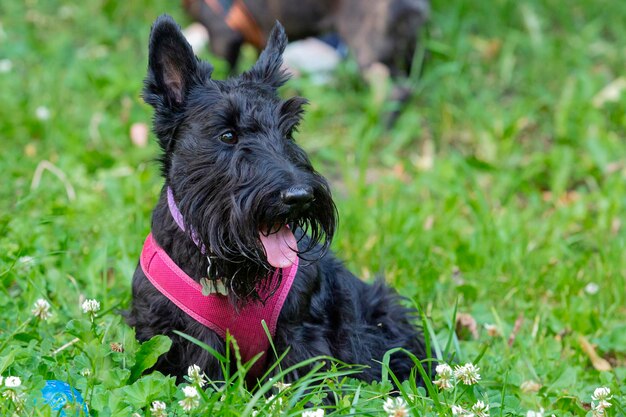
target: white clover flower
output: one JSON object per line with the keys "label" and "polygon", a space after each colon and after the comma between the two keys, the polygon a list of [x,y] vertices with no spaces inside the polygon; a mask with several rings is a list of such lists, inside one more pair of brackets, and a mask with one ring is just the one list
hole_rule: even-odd
{"label": "white clover flower", "polygon": [[13,389],[20,387],[22,383],[20,378],[15,376],[10,376],[5,378],[4,379],[4,384],[7,389],[1,394],[4,398],[13,402],[17,408],[22,408],[22,398],[24,395],[24,393],[20,393]]}
{"label": "white clover flower", "polygon": [[21,380],[19,377],[15,376],[10,376],[5,379],[5,386],[8,388],[15,388],[20,386],[21,384]]}
{"label": "white clover flower", "polygon": [[273,387],[277,388],[279,392],[282,392],[291,387],[291,384],[288,383],[284,383],[280,381],[279,381],[275,383],[274,382]]}
{"label": "white clover flower", "polygon": [[323,417],[325,416],[325,412],[323,409],[319,408],[315,410],[308,410],[303,412],[301,416],[304,417]]}
{"label": "white clover flower", "polygon": [[11,60],[7,59],[3,59],[1,60],[0,61],[0,73],[7,73],[11,71],[13,67],[13,64]]}
{"label": "white clover flower", "polygon": [[440,379],[435,380],[434,383],[438,387],[443,390],[449,390],[455,387],[454,386],[454,385],[450,379],[438,378]]}
{"label": "white clover flower", "polygon": [[96,316],[96,314],[100,309],[100,304],[97,300],[93,299],[88,299],[83,302],[81,306],[84,313],[86,314],[90,314],[92,318]]}
{"label": "white clover flower", "polygon": [[50,304],[44,299],[39,299],[35,302],[33,310],[30,311],[35,317],[41,320],[46,320],[51,317],[50,308]]}
{"label": "white clover flower", "polygon": [[405,417],[409,415],[406,401],[401,397],[394,398],[388,398],[383,405],[383,410],[387,413],[388,417]]}
{"label": "white clover flower", "polygon": [[23,256],[17,259],[22,268],[27,271],[30,270],[35,263],[35,259],[31,256]]}
{"label": "white clover flower", "polygon": [[544,417],[544,409],[542,408],[541,407],[539,411],[529,410],[527,411],[526,416],[527,417]]}
{"label": "white clover flower", "polygon": [[476,417],[489,417],[489,406],[480,400],[478,400],[471,408],[471,410],[472,414]]}
{"label": "white clover flower", "polygon": [[462,415],[466,413],[466,409],[465,411],[461,406],[456,405],[452,405],[451,408],[452,413],[454,416],[458,415]]}
{"label": "white clover flower", "polygon": [[439,364],[435,369],[437,376],[447,378],[451,378],[453,374],[453,370],[452,369],[449,365],[444,363],[445,364]]}
{"label": "white clover flower", "polygon": [[205,379],[206,375],[202,372],[201,368],[197,365],[194,364],[190,366],[189,365],[187,373],[189,378],[193,383],[199,385],[197,386],[203,387],[207,383]]}
{"label": "white clover flower", "polygon": [[605,408],[601,407],[599,404],[597,405],[592,402],[591,406],[592,408],[592,417],[604,417],[605,413]]}
{"label": "white clover flower", "polygon": [[[609,400],[611,400],[613,397],[609,388],[607,387],[598,387],[594,392],[592,396],[592,404],[591,402],[592,413],[594,417],[599,417],[604,416],[606,409],[611,407],[612,405]],[[599,401],[596,405],[595,401]]]}
{"label": "white clover flower", "polygon": [[88,368],[84,368],[79,372],[81,376],[87,377],[91,376],[92,373],[90,369]]}
{"label": "white clover flower", "polygon": [[10,389],[3,391],[2,395],[5,399],[9,400],[15,403],[19,403],[21,399],[22,394],[19,394],[15,391]]}
{"label": "white clover flower", "polygon": [[196,388],[192,386],[187,386],[182,389],[185,396],[186,397],[192,398],[194,397],[198,397],[198,392]]}
{"label": "white clover flower", "polygon": [[[452,405],[451,408],[452,414],[453,416],[468,417],[477,417],[478,415],[479,414],[474,414],[474,412],[470,410],[466,410],[462,407],[457,405]],[[487,417],[490,415],[486,414]]]}
{"label": "white clover flower", "polygon": [[44,121],[49,120],[50,116],[50,111],[47,107],[43,106],[36,107],[35,114],[38,120]]}
{"label": "white clover flower", "polygon": [[473,385],[477,383],[481,378],[478,372],[481,369],[477,367],[472,363],[467,363],[462,366],[456,366],[454,372],[455,377],[460,380],[466,385]]}
{"label": "white clover flower", "polygon": [[587,294],[591,295],[595,295],[599,290],[599,285],[593,282],[589,282],[584,288],[584,290]]}
{"label": "white clover flower", "polygon": [[453,372],[452,368],[447,364],[439,364],[435,369],[437,378],[433,383],[443,390],[453,389],[454,385],[452,382]]}
{"label": "white clover flower", "polygon": [[600,387],[596,389],[595,389],[593,394],[592,396],[592,400],[597,401],[601,401],[603,400],[607,401],[611,399],[612,399],[612,397],[610,388],[606,387]]}
{"label": "white clover flower", "polygon": [[271,403],[270,409],[270,413],[272,414],[276,411],[282,410],[283,406],[283,401],[284,403],[283,397],[277,397],[274,395],[272,395],[266,399],[266,404],[270,404]]}
{"label": "white clover flower", "polygon": [[164,402],[160,401],[154,401],[151,403],[150,412],[152,416],[153,417],[167,417],[166,405]]}
{"label": "white clover flower", "polygon": [[82,309],[84,313],[95,313],[99,311],[100,309],[100,304],[97,300],[93,299],[88,299],[84,301],[82,305]]}
{"label": "white clover flower", "polygon": [[196,388],[191,386],[187,386],[182,389],[185,397],[182,401],[181,399],[178,403],[185,411],[189,411],[197,407],[199,404],[198,392]]}

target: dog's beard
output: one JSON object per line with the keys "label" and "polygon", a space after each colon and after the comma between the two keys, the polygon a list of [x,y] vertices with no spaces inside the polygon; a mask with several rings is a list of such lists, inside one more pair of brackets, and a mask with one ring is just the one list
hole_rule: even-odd
{"label": "dog's beard", "polygon": [[269,280],[276,270],[292,265],[297,257],[306,262],[313,262],[323,256],[331,242],[336,226],[336,210],[326,182],[322,177],[316,175],[314,183],[314,200],[306,210],[295,213],[288,211],[277,199],[277,192],[268,187],[260,187],[249,193],[235,193],[220,195],[210,195],[211,187],[196,187],[183,193],[180,208],[189,230],[193,230],[205,253],[198,252],[200,256],[209,256],[211,263],[209,279],[221,279],[232,300],[239,303],[251,300],[264,301],[262,294],[271,295],[279,287],[282,276],[278,274],[278,280]]}

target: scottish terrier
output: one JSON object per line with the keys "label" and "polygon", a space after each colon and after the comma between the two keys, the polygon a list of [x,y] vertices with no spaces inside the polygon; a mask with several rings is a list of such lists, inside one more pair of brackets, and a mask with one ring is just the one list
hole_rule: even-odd
{"label": "scottish terrier", "polygon": [[[223,355],[236,345],[243,363],[250,361],[249,380],[263,377],[280,356],[282,370],[316,356],[330,356],[345,363],[363,365],[356,377],[369,382],[381,378],[381,360],[389,349],[401,347],[423,360],[429,356],[421,330],[416,325],[416,312],[402,305],[402,298],[380,280],[370,285],[358,279],[328,250],[337,222],[337,213],[327,181],[315,171],[304,151],[298,146],[293,138],[307,100],[297,97],[282,100],[276,92],[289,78],[280,66],[287,39],[282,26],[277,22],[262,53],[252,69],[235,78],[212,80],[212,66],[196,58],[173,18],[165,15],[156,19],[150,35],[148,72],[143,93],[144,100],[155,108],[154,131],[162,148],[161,165],[165,183],[152,217],[152,231],[146,240],[132,283],[133,300],[126,317],[141,342],[161,333],[174,341],[169,352],[160,357],[154,368],[181,380],[189,365],[196,364],[214,381],[224,377],[215,350]],[[415,364],[410,357],[400,352],[391,356],[390,369],[401,380],[408,379]],[[213,348],[213,353],[179,335],[179,331]],[[298,378],[297,371],[287,378]]]}

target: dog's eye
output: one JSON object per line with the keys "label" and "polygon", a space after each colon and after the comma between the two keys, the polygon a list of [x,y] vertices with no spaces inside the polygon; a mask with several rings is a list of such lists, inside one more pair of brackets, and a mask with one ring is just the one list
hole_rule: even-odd
{"label": "dog's eye", "polygon": [[225,143],[229,144],[233,144],[237,143],[238,139],[236,134],[235,133],[231,131],[227,131],[227,132],[222,133],[219,137],[220,140]]}

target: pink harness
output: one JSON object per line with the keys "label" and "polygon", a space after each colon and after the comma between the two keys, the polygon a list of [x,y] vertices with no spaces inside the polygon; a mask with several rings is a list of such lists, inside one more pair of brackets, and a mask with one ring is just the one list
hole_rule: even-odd
{"label": "pink harness", "polygon": [[[203,295],[201,285],[183,272],[156,242],[150,233],[145,241],[140,258],[142,270],[151,283],[165,296],[188,315],[203,325],[217,333],[225,341],[227,331],[237,342],[243,363],[247,362],[260,352],[266,353],[250,368],[249,375],[253,379],[261,376],[267,359],[270,342],[262,325],[265,322],[272,337],[274,337],[278,317],[291,287],[298,268],[298,257],[292,265],[276,272],[267,279],[276,280],[282,272],[282,279],[278,288],[270,298],[266,287],[273,288],[265,285],[258,289],[261,299],[266,299],[265,303],[255,302],[237,309],[229,302],[228,297],[217,294]],[[182,217],[175,205],[169,204],[173,217],[182,229]],[[168,188],[168,197],[172,194]]]}

